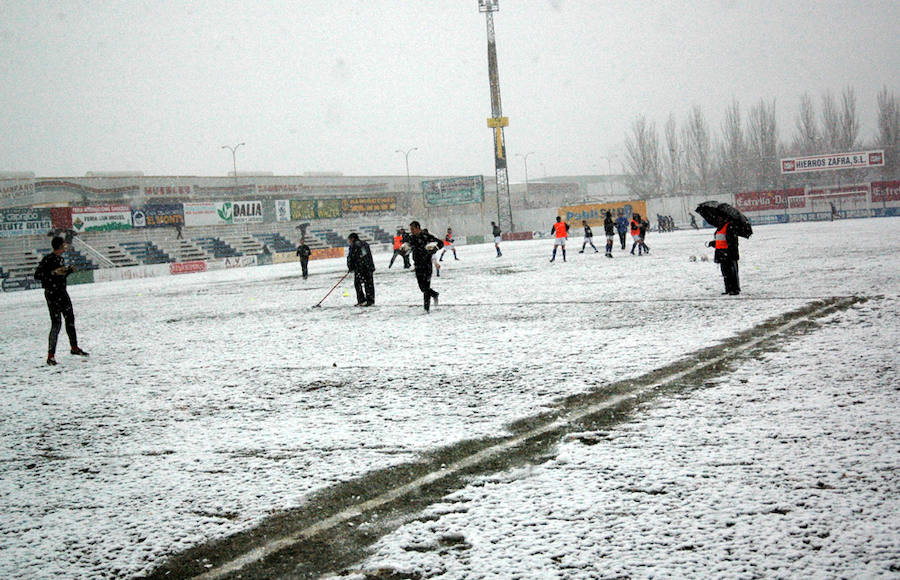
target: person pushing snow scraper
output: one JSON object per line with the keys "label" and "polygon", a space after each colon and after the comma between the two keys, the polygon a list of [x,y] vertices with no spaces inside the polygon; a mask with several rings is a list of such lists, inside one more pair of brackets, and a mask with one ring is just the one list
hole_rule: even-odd
{"label": "person pushing snow scraper", "polygon": [[351,233],[348,238],[350,245],[347,258],[348,271],[354,271],[354,283],[357,299],[357,306],[374,306],[375,295],[374,288],[374,275],[375,267],[370,248],[366,242],[360,239],[357,233]]}

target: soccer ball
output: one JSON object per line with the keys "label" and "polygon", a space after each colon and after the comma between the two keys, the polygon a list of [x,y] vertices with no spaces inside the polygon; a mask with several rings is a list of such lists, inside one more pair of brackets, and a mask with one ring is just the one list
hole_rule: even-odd
{"label": "soccer ball", "polygon": [[424,247],[430,252],[436,252],[438,245],[437,247],[437,242],[430,242]]}
{"label": "soccer ball", "polygon": [[405,255],[409,254],[411,250],[411,246],[409,242],[406,242],[402,243],[399,249],[400,249],[401,254]]}

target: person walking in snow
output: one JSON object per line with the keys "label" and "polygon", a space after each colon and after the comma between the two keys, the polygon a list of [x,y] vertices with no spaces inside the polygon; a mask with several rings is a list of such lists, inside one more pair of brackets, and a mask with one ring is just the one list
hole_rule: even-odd
{"label": "person walking in snow", "polygon": [[500,243],[502,239],[502,232],[500,227],[492,221],[491,223],[492,227],[492,233],[494,240],[495,248],[497,253],[497,257],[501,257],[502,253],[500,249]]}
{"label": "person walking in snow", "polygon": [[404,269],[410,268],[410,263],[409,256],[401,251],[401,246],[403,242],[403,237],[405,233],[404,227],[398,228],[396,235],[393,238],[393,254],[389,264],[389,269],[390,269],[398,255],[401,256],[404,264]]}
{"label": "person walking in snow", "polygon": [[51,240],[52,252],[44,256],[35,271],[34,278],[41,282],[51,321],[51,325],[48,342],[48,351],[46,364],[50,366],[56,365],[55,354],[59,332],[64,318],[66,331],[70,344],[70,351],[72,355],[83,356],[89,355],[78,346],[73,307],[67,291],[67,276],[76,271],[75,266],[66,266],[62,255],[68,248],[63,237],[57,236]]}
{"label": "person walking in snow", "polygon": [[304,238],[301,238],[300,243],[296,251],[296,255],[299,257],[301,266],[303,279],[308,279],[308,264],[311,254],[311,250],[308,245],[306,245]]}
{"label": "person walking in snow", "polygon": [[640,236],[641,218],[640,214],[634,213],[630,222],[630,233],[633,243],[630,253],[634,255],[636,249],[638,249],[639,255],[641,255]]}
{"label": "person walking in snow", "polygon": [[351,233],[348,238],[350,245],[347,260],[348,271],[354,271],[354,282],[357,298],[357,306],[363,306],[368,307],[374,305],[375,300],[374,283],[374,275],[375,267],[369,246],[366,242],[360,239],[357,233]]}
{"label": "person walking in snow", "polygon": [[409,224],[410,232],[404,236],[404,243],[408,245],[412,254],[416,278],[420,289],[423,293],[424,307],[426,312],[430,311],[431,300],[437,305],[439,293],[431,289],[432,259],[437,250],[443,246],[443,242],[422,229],[418,221],[413,221]]}
{"label": "person walking in snow", "polygon": [[[447,250],[451,250],[453,254],[454,260],[458,260],[454,245],[454,239],[452,233],[452,229],[448,226],[447,231],[444,240],[444,244],[443,249],[440,256],[439,261],[442,261],[444,255]],[[439,276],[439,270],[438,273]]]}
{"label": "person walking in snow", "polygon": [[550,262],[555,261],[558,247],[561,247],[562,253],[562,258],[565,263],[566,259],[566,252],[565,247],[569,229],[569,225],[561,220],[561,216],[557,216],[556,221],[551,228],[551,233],[554,237],[554,242],[553,253]]}
{"label": "person walking in snow", "polygon": [[626,233],[628,229],[628,218],[624,215],[624,211],[620,209],[619,212],[623,212],[616,218],[616,227],[620,241],[622,250],[626,250]]}
{"label": "person walking in snow", "polygon": [[579,251],[579,253],[584,253],[585,249],[588,244],[594,249],[595,253],[598,253],[599,251],[594,245],[592,241],[592,231],[591,227],[587,223],[585,219],[582,222],[584,229],[584,240],[582,250]]}
{"label": "person walking in snow", "polygon": [[639,230],[640,242],[640,246],[646,254],[650,254],[650,249],[645,242],[646,236],[650,229],[650,222],[646,218],[642,218],[640,223]]}
{"label": "person walking in snow", "polygon": [[614,257],[611,252],[614,241],[615,233],[615,223],[612,218],[611,211],[607,210],[604,222],[604,228],[606,239],[605,256],[610,258]]}

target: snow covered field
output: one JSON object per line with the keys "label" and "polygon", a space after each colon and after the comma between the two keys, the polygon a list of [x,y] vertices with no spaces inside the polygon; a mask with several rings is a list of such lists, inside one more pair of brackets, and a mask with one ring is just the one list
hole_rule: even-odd
{"label": "snow covered field", "polygon": [[41,291],[1,294],[4,399],[0,403],[0,577],[119,577],[149,573],[171,554],[252,527],[274,512],[303,505],[311,494],[367,473],[413,461],[425,452],[466,439],[506,435],[511,422],[551,410],[561,398],[648,373],[822,298],[851,295],[870,298],[818,320],[760,356],[746,358],[712,383],[648,401],[632,419],[609,430],[567,436],[549,461],[477,478],[378,542],[373,556],[353,570],[396,569],[412,575],[443,573],[446,577],[771,576],[895,576],[900,574],[900,395],[898,373],[900,270],[900,218],[762,226],[741,247],[742,296],[725,298],[717,265],[688,258],[708,254],[712,230],[649,235],[650,256],[577,254],[582,239],[571,237],[568,263],[549,263],[552,241],[505,243],[499,260],[491,245],[461,247],[434,281],[441,305],[426,315],[412,272],[386,268],[390,254],[376,255],[376,308],[357,309],[349,280],[318,309],[311,309],[344,272],[342,260],[312,262],[310,280],[299,279],[297,264],[71,287],[80,341],[90,360],[77,360],[60,347],[58,367],[43,367],[49,323]]}

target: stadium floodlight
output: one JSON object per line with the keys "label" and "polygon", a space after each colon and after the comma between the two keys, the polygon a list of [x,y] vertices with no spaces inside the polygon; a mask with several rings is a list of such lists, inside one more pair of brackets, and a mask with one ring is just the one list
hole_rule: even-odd
{"label": "stadium floodlight", "polygon": [[479,0],[479,12],[494,12],[499,11],[499,0]]}
{"label": "stadium floodlight", "polygon": [[233,162],[234,191],[234,195],[237,195],[238,182],[237,180],[236,157],[236,150],[241,146],[246,144],[242,142],[234,146],[224,145],[221,147],[224,149],[228,149],[232,152]]}

